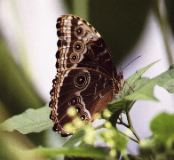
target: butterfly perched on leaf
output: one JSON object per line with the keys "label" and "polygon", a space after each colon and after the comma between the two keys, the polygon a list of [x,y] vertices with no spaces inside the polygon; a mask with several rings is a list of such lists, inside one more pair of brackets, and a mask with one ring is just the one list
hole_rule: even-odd
{"label": "butterfly perched on leaf", "polygon": [[57,73],[53,82],[53,86],[51,92],[51,100],[49,105],[51,108],[51,113],[50,117],[54,123],[53,129],[58,132],[63,136],[66,136],[72,134],[65,130],[64,126],[69,123],[74,119],[67,114],[68,109],[73,105],[76,109],[77,115],[82,121],[89,122],[93,121],[95,114],[100,112],[106,107],[107,103],[113,99],[114,95],[118,93],[121,88],[122,84],[123,76],[121,72],[118,73],[112,61],[110,53],[104,41],[101,36],[94,27],[84,20],[79,17],[72,15],[64,15],[57,19],[57,34],[59,38],[57,45],[58,45],[58,50],[56,54],[57,61],[56,63]]}

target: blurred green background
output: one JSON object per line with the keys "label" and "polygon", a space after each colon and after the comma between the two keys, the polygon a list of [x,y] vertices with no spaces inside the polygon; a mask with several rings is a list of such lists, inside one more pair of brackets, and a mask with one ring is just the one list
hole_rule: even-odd
{"label": "blurred green background", "polygon": [[[137,45],[142,35],[147,22],[148,17],[152,14],[156,17],[157,22],[161,31],[161,36],[163,37],[166,51],[166,56],[169,64],[173,62],[173,56],[171,47],[168,40],[168,29],[174,31],[174,0],[111,0],[107,1],[95,0],[54,0],[57,6],[61,6],[62,11],[58,12],[57,17],[65,13],[69,13],[77,15],[89,21],[101,34],[112,52],[113,59],[116,65],[120,64],[124,61],[125,57],[129,57],[133,48]],[[3,23],[6,21],[1,19],[0,24],[0,122],[11,116],[22,112],[29,108],[38,108],[48,103],[48,99],[46,99],[41,95],[36,86],[37,84],[34,85],[31,77],[33,72],[30,69],[30,65],[27,63],[28,59],[23,58],[20,59],[21,63],[17,62],[13,55],[19,51],[12,49],[4,31],[4,24],[8,29],[8,23]],[[14,147],[30,148],[39,145],[51,145],[51,137],[60,137],[56,135],[52,135],[53,133],[48,132],[46,133],[34,134],[25,136],[17,133],[13,133],[8,135],[1,133],[0,140],[0,159],[16,159],[22,158],[14,152]],[[18,19],[19,10],[24,8],[14,8],[22,2],[18,0],[10,1],[7,3],[11,4],[11,8],[15,10],[14,18]],[[24,58],[27,51],[26,52],[25,42],[21,42],[21,46],[23,53]],[[4,9],[4,0],[0,0],[0,9]],[[20,34],[25,35],[25,30],[20,30]],[[27,1],[26,4],[34,2]],[[51,53],[53,57],[54,57],[55,53]],[[61,138],[57,141],[63,141]],[[53,45],[57,45],[55,41]],[[50,8],[48,7],[48,13]],[[55,67],[55,64],[51,65]]]}

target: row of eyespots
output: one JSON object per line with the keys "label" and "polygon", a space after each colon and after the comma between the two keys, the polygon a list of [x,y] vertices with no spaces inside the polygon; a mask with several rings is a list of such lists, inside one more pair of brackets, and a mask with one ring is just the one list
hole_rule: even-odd
{"label": "row of eyespots", "polygon": [[69,104],[71,106],[75,106],[77,111],[77,113],[81,114],[80,115],[80,118],[83,120],[88,119],[88,117],[86,113],[84,112],[83,111],[81,106],[80,108],[81,104],[80,100],[81,102],[81,100],[79,96],[76,96],[72,98]]}
{"label": "row of eyespots", "polygon": [[[81,41],[76,41],[72,44],[72,48],[73,52],[70,54],[69,59],[71,63],[78,63],[80,59],[80,55],[84,52],[85,48],[85,44]],[[64,45],[64,47],[67,43],[65,42],[67,41],[59,40],[57,44],[59,48],[60,47]],[[59,50],[56,54],[56,58],[59,59],[60,57],[60,52]],[[57,63],[56,67],[58,68],[59,66]]]}

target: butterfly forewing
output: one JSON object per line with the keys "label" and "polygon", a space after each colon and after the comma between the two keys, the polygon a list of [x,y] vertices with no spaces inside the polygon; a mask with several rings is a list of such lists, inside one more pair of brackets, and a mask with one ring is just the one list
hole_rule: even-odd
{"label": "butterfly forewing", "polygon": [[51,91],[51,97],[50,106],[52,109],[50,116],[54,123],[54,129],[63,135],[69,135],[64,129],[64,125],[72,121],[72,117],[67,114],[67,111],[70,106],[75,106],[77,110],[79,116],[82,120],[89,121],[93,121],[93,115],[99,112],[106,106],[108,102],[112,100],[114,94],[116,94],[120,88],[121,80],[120,75],[117,74],[115,67],[112,62],[110,54],[103,40],[100,35],[89,23],[78,17],[71,15],[65,15],[57,19],[57,34],[59,38],[58,43],[58,51],[56,55],[57,59],[56,65],[57,69],[56,77],[53,81],[53,87]]}

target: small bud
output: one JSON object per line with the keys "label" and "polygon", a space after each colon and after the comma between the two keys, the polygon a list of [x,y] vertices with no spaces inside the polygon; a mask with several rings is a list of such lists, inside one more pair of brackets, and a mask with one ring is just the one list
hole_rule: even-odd
{"label": "small bud", "polygon": [[78,117],[77,117],[73,120],[73,124],[76,128],[80,128],[84,126],[84,122]]}
{"label": "small bud", "polygon": [[103,134],[104,137],[108,140],[112,139],[114,136],[114,134],[112,130],[109,130],[104,133]]}
{"label": "small bud", "polygon": [[69,133],[71,133],[75,131],[75,127],[70,123],[67,123],[64,127],[65,131]]}
{"label": "small bud", "polygon": [[93,116],[93,119],[100,119],[101,118],[101,114],[97,113],[96,112]]}
{"label": "small bud", "polygon": [[113,127],[112,126],[111,123],[107,121],[105,124],[105,127],[109,129]]}
{"label": "small bud", "polygon": [[87,144],[94,144],[95,140],[95,135],[96,135],[95,131],[91,128],[88,128],[85,135],[84,140]]}
{"label": "small bud", "polygon": [[110,146],[108,147],[112,147],[111,148],[115,146],[114,140],[112,139],[111,139],[107,141],[107,144]]}
{"label": "small bud", "polygon": [[110,153],[109,153],[111,157],[116,157],[116,151],[113,149],[111,149]]}
{"label": "small bud", "polygon": [[69,109],[68,107],[67,113],[70,117],[74,117],[76,114],[76,109],[74,107],[70,107]]}
{"label": "small bud", "polygon": [[111,115],[111,112],[107,109],[106,108],[103,112],[103,114],[104,118],[108,119]]}

